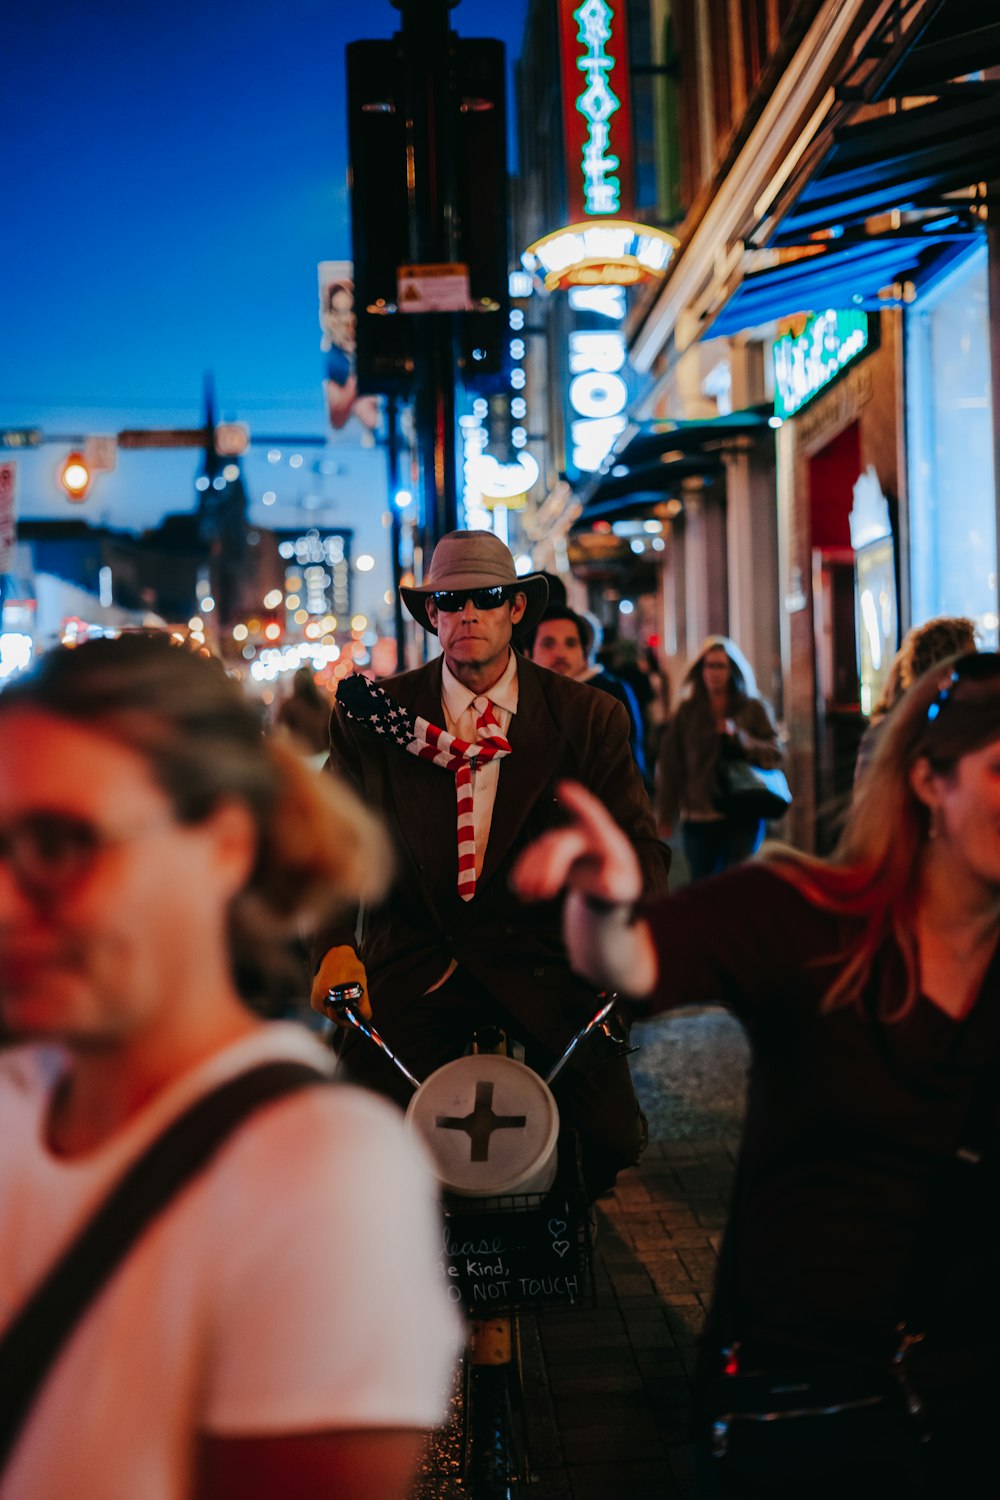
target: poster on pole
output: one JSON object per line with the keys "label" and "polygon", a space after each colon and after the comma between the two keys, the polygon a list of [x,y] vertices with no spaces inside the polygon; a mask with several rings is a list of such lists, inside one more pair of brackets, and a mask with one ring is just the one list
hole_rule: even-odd
{"label": "poster on pole", "polygon": [[377,429],[380,417],[379,397],[358,395],[355,366],[356,346],[356,322],[354,296],[353,264],[346,261],[321,261],[318,266],[319,298],[319,319],[322,332],[321,349],[325,356],[324,389],[330,426],[336,431],[344,429],[353,416],[369,434]]}
{"label": "poster on pole", "polygon": [[0,463],[0,573],[10,572],[13,564],[16,535],[16,485],[17,469],[16,462],[10,460]]}

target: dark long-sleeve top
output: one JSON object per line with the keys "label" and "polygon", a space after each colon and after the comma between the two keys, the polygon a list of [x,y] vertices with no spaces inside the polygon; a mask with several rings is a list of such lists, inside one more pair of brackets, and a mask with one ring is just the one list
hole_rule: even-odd
{"label": "dark long-sleeve top", "polygon": [[[994,958],[971,1013],[957,1022],[924,996],[906,1018],[892,1023],[881,1016],[903,995],[901,959],[894,943],[882,953],[863,1005],[822,1013],[822,999],[858,930],[855,923],[821,911],[765,863],[756,863],[688,888],[645,908],[658,953],[659,979],[649,1005],[654,1012],[686,1003],[722,1002],[743,1022],[751,1045],[748,1106],[736,1188],[714,1312],[714,1334],[831,1353],[884,1356],[895,1347],[895,1325],[902,1317],[930,1325],[920,1370],[931,1385],[989,1371],[1000,1322],[1000,1196],[996,1167],[1000,1144],[1000,954]],[[977,1148],[985,1147],[984,1166],[967,1168],[955,1210],[937,1214],[947,1222],[930,1255],[924,1225],[929,1201],[939,1204],[939,1166],[968,1136],[971,1089],[981,1079]],[[935,1269],[912,1290],[915,1245],[918,1265],[926,1258]]]}
{"label": "dark long-sleeve top", "polygon": [[658,771],[658,819],[663,825],[673,825],[679,814],[700,819],[718,817],[714,802],[718,762],[720,754],[736,755],[764,768],[772,768],[782,765],[783,749],[777,728],[765,700],[746,696],[736,704],[730,714],[738,731],[734,738],[719,734],[711,708],[705,699],[695,696],[682,702],[668,724],[661,746]]}

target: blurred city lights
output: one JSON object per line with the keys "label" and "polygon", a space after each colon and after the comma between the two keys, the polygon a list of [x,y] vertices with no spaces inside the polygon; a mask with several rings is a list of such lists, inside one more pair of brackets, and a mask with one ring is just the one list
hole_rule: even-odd
{"label": "blurred city lights", "polygon": [[359,613],[353,616],[351,620],[351,630],[357,632],[361,632],[367,629],[369,623],[368,618],[365,614]]}
{"label": "blurred city lights", "polygon": [[396,494],[394,498],[395,505],[400,509],[404,509],[412,503],[413,497],[411,492],[402,488]]}
{"label": "blurred city lights", "polygon": [[202,613],[210,613],[214,610],[216,606],[214,598],[210,595],[206,595],[201,599],[199,607]]}
{"label": "blurred city lights", "polygon": [[367,572],[372,570],[375,565],[375,558],[369,554],[361,554],[356,560],[355,565],[357,570],[361,572]]}
{"label": "blurred city lights", "polygon": [[269,506],[274,504],[277,498],[276,493],[271,490],[263,492],[262,499],[262,503]]}
{"label": "blurred city lights", "polygon": [[248,626],[243,623],[235,625],[232,632],[234,640],[239,641],[245,641],[248,636]]}
{"label": "blurred city lights", "polygon": [[281,604],[283,596],[281,589],[272,589],[263,597],[263,604],[266,609],[272,609],[277,607]]}

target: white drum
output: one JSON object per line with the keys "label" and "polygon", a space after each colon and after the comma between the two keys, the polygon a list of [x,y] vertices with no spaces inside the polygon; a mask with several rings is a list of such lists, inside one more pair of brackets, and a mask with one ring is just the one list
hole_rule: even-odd
{"label": "white drum", "polygon": [[475,1054],[455,1060],[434,1072],[415,1093],[407,1111],[407,1123],[428,1145],[440,1180],[445,1190],[463,1196],[482,1197],[545,1192],[551,1187],[556,1174],[559,1119],[555,1099],[545,1082],[525,1065],[504,1055]]}

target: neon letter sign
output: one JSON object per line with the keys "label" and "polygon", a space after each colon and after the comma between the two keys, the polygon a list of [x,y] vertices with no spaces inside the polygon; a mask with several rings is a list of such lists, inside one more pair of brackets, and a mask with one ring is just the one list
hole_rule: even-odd
{"label": "neon letter sign", "polygon": [[576,106],[588,124],[588,139],[583,153],[584,201],[586,212],[596,214],[614,214],[619,211],[621,199],[619,179],[615,174],[621,162],[610,150],[610,119],[620,107],[620,100],[610,87],[609,75],[616,60],[606,52],[606,44],[611,38],[612,11],[605,0],[585,0],[573,15],[579,23],[578,39],[586,45],[588,52],[576,62],[588,81],[586,89],[576,100]]}

